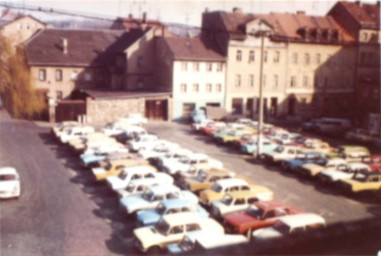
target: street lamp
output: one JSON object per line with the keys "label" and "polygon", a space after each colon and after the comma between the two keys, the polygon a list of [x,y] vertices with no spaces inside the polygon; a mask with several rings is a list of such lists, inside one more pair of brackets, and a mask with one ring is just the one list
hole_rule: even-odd
{"label": "street lamp", "polygon": [[262,25],[262,23],[260,20],[259,25],[259,29],[255,34],[256,37],[261,37],[261,50],[260,69],[259,90],[259,106],[258,127],[257,148],[257,158],[260,158],[261,152],[261,132],[263,124],[263,73],[264,53],[264,39],[265,37],[270,35],[271,34],[271,30],[265,30],[261,29]]}

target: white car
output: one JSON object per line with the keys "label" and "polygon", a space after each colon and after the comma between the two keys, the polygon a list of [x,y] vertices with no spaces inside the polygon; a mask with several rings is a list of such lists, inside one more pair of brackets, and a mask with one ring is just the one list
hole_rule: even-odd
{"label": "white car", "polygon": [[205,127],[209,125],[209,124],[213,124],[214,122],[213,120],[209,119],[203,119],[202,121],[194,123],[192,123],[191,128],[191,129],[195,131],[199,131],[202,127]]}
{"label": "white car", "polygon": [[97,146],[88,146],[86,150],[85,150],[83,154],[95,154],[100,155],[104,154],[121,153],[128,153],[129,151],[126,146],[122,144],[117,142],[112,142],[114,143],[101,144]]}
{"label": "white car", "polygon": [[0,198],[16,198],[20,196],[21,189],[20,186],[20,178],[18,173],[16,169],[12,167],[1,167],[0,170]]}
{"label": "white car", "polygon": [[158,253],[168,244],[181,241],[186,234],[190,232],[201,231],[207,231],[216,234],[224,234],[224,228],[218,222],[211,218],[206,218],[201,216],[197,213],[189,212],[165,215],[160,219],[154,227],[142,227],[134,230],[135,246],[142,252]]}
{"label": "white car", "polygon": [[148,188],[155,185],[170,185],[174,182],[173,178],[169,175],[165,173],[157,172],[159,173],[155,173],[154,177],[150,178],[145,178],[135,179],[131,180],[127,186],[127,187],[117,190],[116,191],[121,199],[122,198],[131,195],[137,194],[141,194]]}
{"label": "white car", "polygon": [[279,145],[276,149],[270,152],[266,153],[263,154],[263,158],[266,162],[271,163],[279,163],[283,160],[292,159],[292,158],[296,158],[298,154],[300,154],[302,152],[298,147],[292,146]]}
{"label": "white car", "polygon": [[127,143],[128,148],[132,150],[133,151],[137,151],[149,148],[153,148],[157,143],[158,139],[159,140],[157,136],[152,134],[146,134],[142,135],[139,135],[136,139],[131,141]]}
{"label": "white car", "polygon": [[121,122],[127,123],[133,125],[142,125],[147,123],[148,122],[147,118],[143,117],[143,115],[138,113],[130,113],[127,118],[118,118],[118,121]]}
{"label": "white car", "polygon": [[69,129],[66,133],[62,133],[60,137],[60,141],[63,143],[66,143],[73,139],[78,138],[83,135],[95,132],[95,131],[94,127],[90,126],[82,126],[78,127],[73,127]]}
{"label": "white car", "polygon": [[190,169],[191,165],[197,168],[206,169],[214,168],[221,169],[223,168],[223,164],[219,161],[214,159],[209,158],[207,155],[199,153],[195,153],[193,154],[192,154],[187,157],[183,157],[178,161],[167,162],[163,167],[163,170],[167,172],[172,175],[179,173],[185,172]]}
{"label": "white car", "polygon": [[170,142],[163,140],[159,141],[158,142],[153,148],[147,148],[140,150],[139,149],[138,155],[143,158],[146,159],[158,158],[159,157],[171,152],[176,152],[180,147],[178,144]]}
{"label": "white car", "polygon": [[315,229],[325,227],[326,225],[325,220],[320,216],[316,214],[310,213],[300,213],[302,214],[290,215],[285,216],[279,218],[272,227],[263,228],[255,230],[252,234],[252,238],[256,241],[261,241],[270,239],[279,238],[289,234],[302,233],[307,231],[311,231]]}
{"label": "white car", "polygon": [[372,172],[371,168],[367,165],[362,163],[346,163],[348,164],[343,164],[336,167],[337,168],[329,169],[325,170],[319,173],[317,176],[319,180],[325,183],[331,183],[339,181],[345,179],[351,179],[354,175],[355,173],[359,171],[364,172]]}
{"label": "white car", "polygon": [[79,125],[81,124],[76,121],[65,121],[60,123],[55,127],[53,127],[51,131],[57,139],[58,138],[59,138],[61,134],[66,132],[67,131],[71,128],[77,126],[81,126]]}
{"label": "white car", "polygon": [[114,136],[122,133],[125,132],[129,134],[132,133],[138,133],[140,134],[145,132],[147,131],[143,128],[139,126],[128,124],[130,123],[122,122],[116,122],[108,124],[104,129],[103,127],[102,131],[108,136]]}
{"label": "white car", "polygon": [[145,178],[151,178],[155,177],[155,173],[157,172],[156,168],[153,167],[148,165],[142,165],[140,166],[132,166],[126,167],[121,171],[119,175],[115,176],[111,176],[106,178],[106,182],[109,187],[114,190],[122,189],[128,186],[128,185],[131,180]]}
{"label": "white car", "polygon": [[174,151],[176,152],[171,152],[157,158],[156,163],[155,163],[157,167],[161,170],[162,170],[164,166],[173,161],[179,161],[181,158],[186,157],[193,154],[193,152],[189,150],[180,148],[181,149]]}

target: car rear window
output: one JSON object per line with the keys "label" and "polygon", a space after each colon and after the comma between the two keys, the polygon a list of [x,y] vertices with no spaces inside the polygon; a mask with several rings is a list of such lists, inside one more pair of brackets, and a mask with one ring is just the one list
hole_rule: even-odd
{"label": "car rear window", "polygon": [[5,175],[0,175],[0,181],[15,180],[16,180],[16,176],[12,174],[3,174]]}

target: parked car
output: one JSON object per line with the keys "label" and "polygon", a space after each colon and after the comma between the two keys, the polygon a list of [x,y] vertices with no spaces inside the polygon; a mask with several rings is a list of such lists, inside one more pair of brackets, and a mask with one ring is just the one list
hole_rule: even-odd
{"label": "parked car", "polygon": [[200,193],[200,202],[207,205],[210,205],[212,201],[219,200],[221,200],[228,192],[237,191],[251,190],[253,189],[253,185],[252,183],[250,184],[246,181],[242,179],[236,178],[230,178],[228,179],[223,179],[216,181],[216,183],[209,189],[202,190]]}
{"label": "parked car", "polygon": [[177,213],[163,216],[154,227],[142,227],[134,230],[135,246],[142,252],[157,253],[164,249],[168,244],[181,241],[185,234],[200,230],[208,231],[217,234],[223,234],[224,230],[222,226],[213,219],[200,216],[198,213]]}
{"label": "parked car", "polygon": [[206,127],[201,127],[201,129],[202,133],[206,135],[210,135],[219,130],[224,129],[227,125],[226,123],[222,122],[213,122],[215,123],[210,123],[205,126]]}
{"label": "parked car", "polygon": [[252,234],[252,239],[258,242],[261,242],[269,239],[280,238],[287,235],[292,234],[300,234],[306,232],[312,232],[315,230],[323,228],[326,226],[325,220],[320,216],[316,214],[310,213],[301,213],[301,214],[285,216],[281,217],[274,223],[272,227],[268,227],[255,230]]}
{"label": "parked car", "polygon": [[93,168],[101,167],[104,168],[109,165],[109,163],[114,161],[126,159],[135,159],[137,158],[136,155],[129,153],[111,153],[113,154],[99,155],[94,156],[94,158],[86,158],[86,162],[83,162],[84,165],[88,164],[87,165],[86,167]]}
{"label": "parked car", "polygon": [[322,161],[326,159],[326,155],[318,152],[312,152],[304,152],[300,153],[294,158],[288,159],[281,161],[281,166],[284,171],[291,171],[296,172],[297,169],[301,166],[308,163],[313,163],[317,162]]}
{"label": "parked car", "polygon": [[118,118],[118,121],[121,122],[127,123],[133,125],[141,125],[139,126],[146,124],[148,122],[147,118],[143,117],[143,115],[139,113],[129,113],[127,117],[128,118]]}
{"label": "parked car", "polygon": [[57,138],[58,138],[62,135],[61,134],[66,132],[73,127],[80,126],[81,124],[79,122],[75,121],[66,121],[59,123],[59,124],[51,129],[51,133]]}
{"label": "parked car", "polygon": [[317,177],[321,182],[328,183],[333,183],[339,181],[339,180],[348,179],[352,178],[356,172],[371,172],[371,170],[369,166],[365,164],[361,163],[346,163],[348,164],[343,164],[338,166],[335,168],[325,170],[321,172],[317,175]]}
{"label": "parked car", "polygon": [[314,131],[320,133],[333,135],[344,134],[352,128],[351,122],[349,120],[340,118],[321,118],[316,124]]}
{"label": "parked car", "polygon": [[19,197],[21,192],[20,179],[19,173],[17,171],[14,167],[1,167],[0,170],[0,198],[17,198]]}
{"label": "parked car", "polygon": [[203,250],[200,254],[206,250],[214,249],[222,247],[239,245],[250,242],[246,237],[242,235],[222,234],[217,234],[213,232],[207,231],[194,231],[186,234],[180,242],[168,244],[166,248],[169,253],[174,254],[188,253],[192,251],[195,255],[199,253],[199,250]]}
{"label": "parked car", "polygon": [[89,133],[93,133],[95,131],[94,127],[90,126],[82,126],[76,127],[76,126],[71,128],[65,132],[61,134],[60,135],[60,140],[62,143],[66,143],[73,139],[77,138],[81,136]]}
{"label": "parked car", "polygon": [[254,187],[250,190],[238,191],[228,192],[223,199],[211,202],[211,212],[212,216],[218,219],[222,219],[226,215],[235,212],[245,210],[253,203],[259,201],[267,201],[273,199],[273,192],[269,189],[267,187],[258,185],[254,185]]}
{"label": "parked car", "polygon": [[163,170],[164,166],[168,165],[171,162],[176,161],[180,161],[180,159],[187,158],[191,155],[194,154],[192,151],[185,149],[179,148],[181,149],[174,151],[176,152],[171,152],[157,158],[152,162],[151,160],[151,164],[155,165],[159,170]]}
{"label": "parked car", "polygon": [[348,131],[345,135],[345,138],[352,141],[362,143],[371,143],[380,138],[380,135],[376,134],[371,134],[368,130],[359,128]]}
{"label": "parked car", "polygon": [[364,192],[367,191],[376,193],[381,194],[381,172],[356,172],[352,178],[348,179],[344,179],[339,181],[339,187],[341,187],[344,191],[354,193]]}
{"label": "parked car", "polygon": [[128,214],[132,214],[140,210],[151,209],[155,208],[162,200],[177,198],[187,199],[197,203],[199,198],[189,191],[181,190],[177,187],[173,185],[156,185],[150,187],[142,194],[131,195],[124,197],[120,199],[120,205],[123,210]]}
{"label": "parked car", "polygon": [[102,130],[107,136],[116,136],[125,132],[126,133],[130,134],[133,133],[137,133],[141,134],[142,133],[146,133],[146,131],[143,127],[139,126],[133,125],[127,122],[114,122],[106,125]]}
{"label": "parked car", "polygon": [[192,130],[198,132],[199,130],[200,132],[202,128],[207,126],[209,124],[213,124],[214,122],[213,120],[209,119],[205,119],[201,120],[202,121],[192,123],[191,128]]}
{"label": "parked car", "polygon": [[283,203],[283,202],[272,200],[270,201],[262,201],[256,202],[248,207],[245,211],[238,212],[229,214],[224,217],[224,222],[226,225],[226,230],[230,233],[246,234],[250,238],[253,230],[271,226],[281,217],[289,215],[293,215],[303,213],[303,211]]}
{"label": "parked car", "polygon": [[92,172],[95,177],[96,181],[102,180],[106,180],[107,177],[119,175],[125,167],[131,166],[142,165],[140,166],[149,165],[149,164],[146,160],[142,159],[120,159],[122,160],[117,160],[109,162],[107,166],[103,167],[105,168],[101,167],[92,168]]}
{"label": "parked car", "polygon": [[169,185],[173,184],[173,178],[167,174],[159,172],[155,173],[154,177],[150,178],[145,178],[135,179],[131,180],[127,186],[128,187],[126,187],[122,189],[116,190],[120,198],[136,194],[141,194],[148,188],[155,185]]}
{"label": "parked car", "polygon": [[376,171],[380,171],[381,169],[381,155],[371,155],[368,157],[366,156],[361,158],[361,162],[366,164],[372,169],[370,170]]}
{"label": "parked car", "polygon": [[355,162],[361,161],[363,157],[369,157],[370,155],[368,148],[362,146],[352,145],[342,145],[337,148],[335,152],[331,154],[331,157],[340,157],[346,160],[346,161]]}
{"label": "parked car", "polygon": [[271,164],[277,164],[279,163],[283,160],[295,158],[295,157],[303,151],[299,148],[294,146],[290,146],[280,145],[277,148],[270,152],[261,154],[261,157],[266,163]]}
{"label": "parked car", "polygon": [[233,178],[235,175],[235,173],[228,170],[222,169],[211,168],[209,171],[203,171],[201,170],[196,177],[180,178],[178,179],[179,183],[182,188],[191,190],[193,192],[198,192],[204,189],[206,189],[212,187],[215,182],[222,179]]}
{"label": "parked car", "polygon": [[114,176],[110,176],[106,178],[106,182],[107,186],[114,190],[122,189],[128,186],[128,185],[131,180],[145,178],[154,178],[157,171],[153,166],[147,165],[139,165],[137,166],[127,166],[122,169],[118,175]]}
{"label": "parked car", "polygon": [[157,136],[152,134],[142,134],[144,135],[139,135],[136,139],[128,142],[127,145],[130,150],[137,152],[137,151],[149,148],[153,148],[154,146],[158,144],[158,140],[159,140]]}
{"label": "parked car", "polygon": [[339,158],[335,158],[331,159],[327,158],[325,159],[321,159],[313,163],[307,163],[302,165],[297,168],[296,172],[302,175],[306,176],[313,177],[317,175],[321,172],[328,169],[334,169],[341,165],[345,165],[348,163],[343,159]]}
{"label": "parked car", "polygon": [[158,143],[152,148],[148,148],[141,150],[139,150],[138,155],[143,158],[148,160],[149,161],[154,161],[159,157],[165,155],[165,154],[177,151],[180,147],[178,144],[162,140]]}
{"label": "parked car", "polygon": [[197,203],[193,201],[185,199],[167,199],[169,200],[164,200],[159,203],[155,209],[151,209],[138,211],[136,215],[137,221],[137,226],[148,226],[155,225],[159,221],[162,216],[170,214],[174,214],[184,212],[194,212],[199,214],[204,217],[209,217],[209,213]]}
{"label": "parked car", "polygon": [[[241,147],[241,152],[247,154],[253,155],[257,155],[258,153],[258,144],[257,139],[254,139],[243,145]],[[262,139],[261,142],[261,154],[266,154],[275,150],[275,149],[280,145],[267,139]]]}

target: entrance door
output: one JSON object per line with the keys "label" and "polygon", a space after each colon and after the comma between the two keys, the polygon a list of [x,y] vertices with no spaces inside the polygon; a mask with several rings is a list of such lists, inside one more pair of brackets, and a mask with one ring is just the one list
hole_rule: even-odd
{"label": "entrance door", "polygon": [[288,115],[294,115],[295,113],[295,109],[296,99],[294,98],[289,98],[288,101]]}
{"label": "entrance door", "polygon": [[270,106],[270,115],[272,116],[276,116],[277,114],[277,99],[276,97],[272,97],[271,99]]}
{"label": "entrance door", "polygon": [[168,116],[167,115],[168,107],[167,109],[168,101],[166,100],[146,100],[145,103],[145,115],[148,119],[159,120],[167,120]]}
{"label": "entrance door", "polygon": [[253,112],[254,102],[254,98],[249,98],[247,99],[246,108],[246,113],[248,117],[253,117]]}

